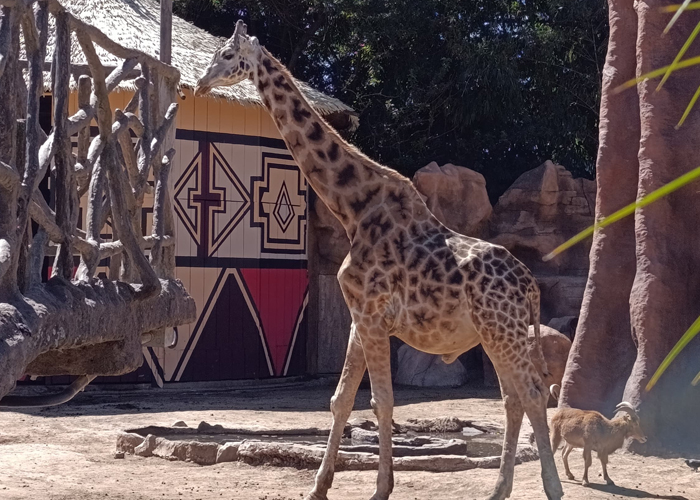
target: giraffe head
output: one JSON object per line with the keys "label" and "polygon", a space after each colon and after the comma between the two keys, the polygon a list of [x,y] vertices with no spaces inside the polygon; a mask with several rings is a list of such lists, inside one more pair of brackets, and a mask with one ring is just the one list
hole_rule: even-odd
{"label": "giraffe head", "polygon": [[238,20],[232,37],[225,43],[223,47],[215,52],[212,59],[205,72],[198,80],[195,90],[195,95],[203,95],[213,88],[219,86],[230,86],[250,77],[256,63],[256,56],[260,48],[257,38],[247,35],[247,26],[242,20]]}

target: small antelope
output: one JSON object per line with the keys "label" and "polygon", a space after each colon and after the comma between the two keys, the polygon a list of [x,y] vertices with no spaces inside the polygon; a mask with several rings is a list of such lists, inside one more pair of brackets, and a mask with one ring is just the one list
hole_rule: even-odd
{"label": "small antelope", "polygon": [[[563,438],[565,442],[562,452],[562,457],[567,477],[571,480],[575,479],[569,468],[568,456],[574,448],[583,448],[583,455],[585,463],[582,485],[586,487],[589,483],[588,476],[588,470],[592,462],[591,451],[596,451],[602,466],[604,478],[608,485],[615,485],[607,471],[608,456],[621,447],[626,438],[632,438],[642,443],[646,442],[646,437],[640,426],[640,419],[631,404],[627,402],[622,402],[617,405],[615,412],[623,412],[610,420],[598,412],[569,408],[561,408],[553,417],[550,425],[552,437],[551,444],[553,452],[557,450]],[[549,391],[558,397],[558,386],[553,385]]]}

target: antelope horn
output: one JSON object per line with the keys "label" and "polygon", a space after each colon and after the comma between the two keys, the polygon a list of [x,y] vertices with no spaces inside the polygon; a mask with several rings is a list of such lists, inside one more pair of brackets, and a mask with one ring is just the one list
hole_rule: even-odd
{"label": "antelope horn", "polygon": [[550,387],[550,392],[554,398],[554,399],[558,401],[560,392],[560,386],[557,384],[552,384]]}
{"label": "antelope horn", "polygon": [[633,406],[629,402],[623,401],[616,406],[615,411],[616,413],[621,411],[629,414],[634,417],[638,418],[638,415],[636,411]]}

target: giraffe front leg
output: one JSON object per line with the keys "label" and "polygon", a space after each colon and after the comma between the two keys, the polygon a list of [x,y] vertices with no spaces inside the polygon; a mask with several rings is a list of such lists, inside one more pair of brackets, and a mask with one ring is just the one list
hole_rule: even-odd
{"label": "giraffe front leg", "polygon": [[326,450],[320,467],[316,477],[314,487],[305,500],[325,500],[327,492],[331,485],[333,480],[335,463],[345,425],[353,408],[356,393],[366,369],[366,364],[361,342],[353,325],[351,329],[344,367],[335,393],[331,400],[332,425]]}
{"label": "giraffe front leg", "polygon": [[489,496],[489,500],[502,500],[511,496],[513,485],[513,478],[518,439],[524,413],[524,409],[514,386],[508,378],[501,375],[506,370],[499,370],[497,360],[494,363],[498,375],[506,413],[506,423],[503,448],[502,453],[499,474],[493,493]]}
{"label": "giraffe front leg", "polygon": [[370,500],[387,500],[393,489],[394,483],[392,457],[392,418],[394,401],[393,396],[390,361],[390,342],[389,337],[382,329],[364,331],[358,327],[364,351],[371,384],[372,397],[371,404],[378,421],[379,441],[379,464],[376,490]]}

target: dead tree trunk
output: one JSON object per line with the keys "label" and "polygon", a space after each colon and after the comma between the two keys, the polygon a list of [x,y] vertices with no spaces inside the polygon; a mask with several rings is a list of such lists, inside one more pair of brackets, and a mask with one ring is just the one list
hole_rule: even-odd
{"label": "dead tree trunk", "polygon": [[[195,317],[195,304],[179,281],[174,279],[174,247],[169,178],[177,105],[174,101],[180,73],[176,69],[144,53],[121,46],[95,28],[75,18],[55,0],[28,1],[0,0],[0,267],[0,398],[11,390],[22,375],[115,375],[130,372],[142,364],[141,335],[192,321]],[[47,138],[39,126],[39,99],[45,89],[44,76],[49,14],[54,17],[56,41],[51,70],[55,125]],[[133,78],[138,66],[135,83],[139,90],[124,110],[111,110],[108,95],[127,78]],[[141,233],[144,195],[154,191],[153,230],[147,237]],[[56,206],[51,208],[36,187],[50,168]],[[95,43],[123,61],[107,75],[94,47]],[[71,72],[78,82],[79,112],[68,117]],[[75,35],[88,65],[71,65],[71,33]],[[79,196],[88,195],[86,230],[77,229]],[[40,273],[45,255],[55,255],[51,280],[41,284]],[[109,280],[95,277],[100,260],[112,257]],[[112,241],[103,241],[101,236],[106,221],[113,227]],[[95,119],[99,135],[90,140],[89,128]],[[72,152],[70,136],[78,135],[77,153]],[[81,262],[73,279],[73,258],[77,255]],[[28,60],[19,61],[21,38]],[[155,190],[147,182],[152,172],[155,180]],[[139,139],[136,148],[132,145],[131,132]],[[40,226],[33,234],[30,219]],[[26,68],[26,84],[21,71]]]}
{"label": "dead tree trunk", "polygon": [[[688,348],[651,392],[644,391],[646,384],[668,352],[700,313],[700,255],[698,251],[698,221],[700,217],[700,198],[691,186],[636,212],[634,221],[624,221],[603,230],[596,237],[591,255],[591,269],[580,322],[563,383],[562,404],[608,412],[622,399],[632,402],[639,412],[651,443],[677,447],[699,442],[700,433],[696,424],[700,401],[700,393],[688,384],[698,370],[699,349]],[[641,75],[671,62],[698,21],[684,15],[668,35],[661,35],[670,17],[661,12],[662,1],[609,0],[611,32],[601,112],[601,143],[598,160],[598,217],[604,216],[676,178],[700,164],[700,156],[695,143],[700,132],[700,117],[696,112],[679,131],[674,128],[700,81],[700,70],[692,69],[674,74],[660,91],[655,91],[659,81],[644,81],[633,90],[611,95],[611,89],[636,75]]]}

